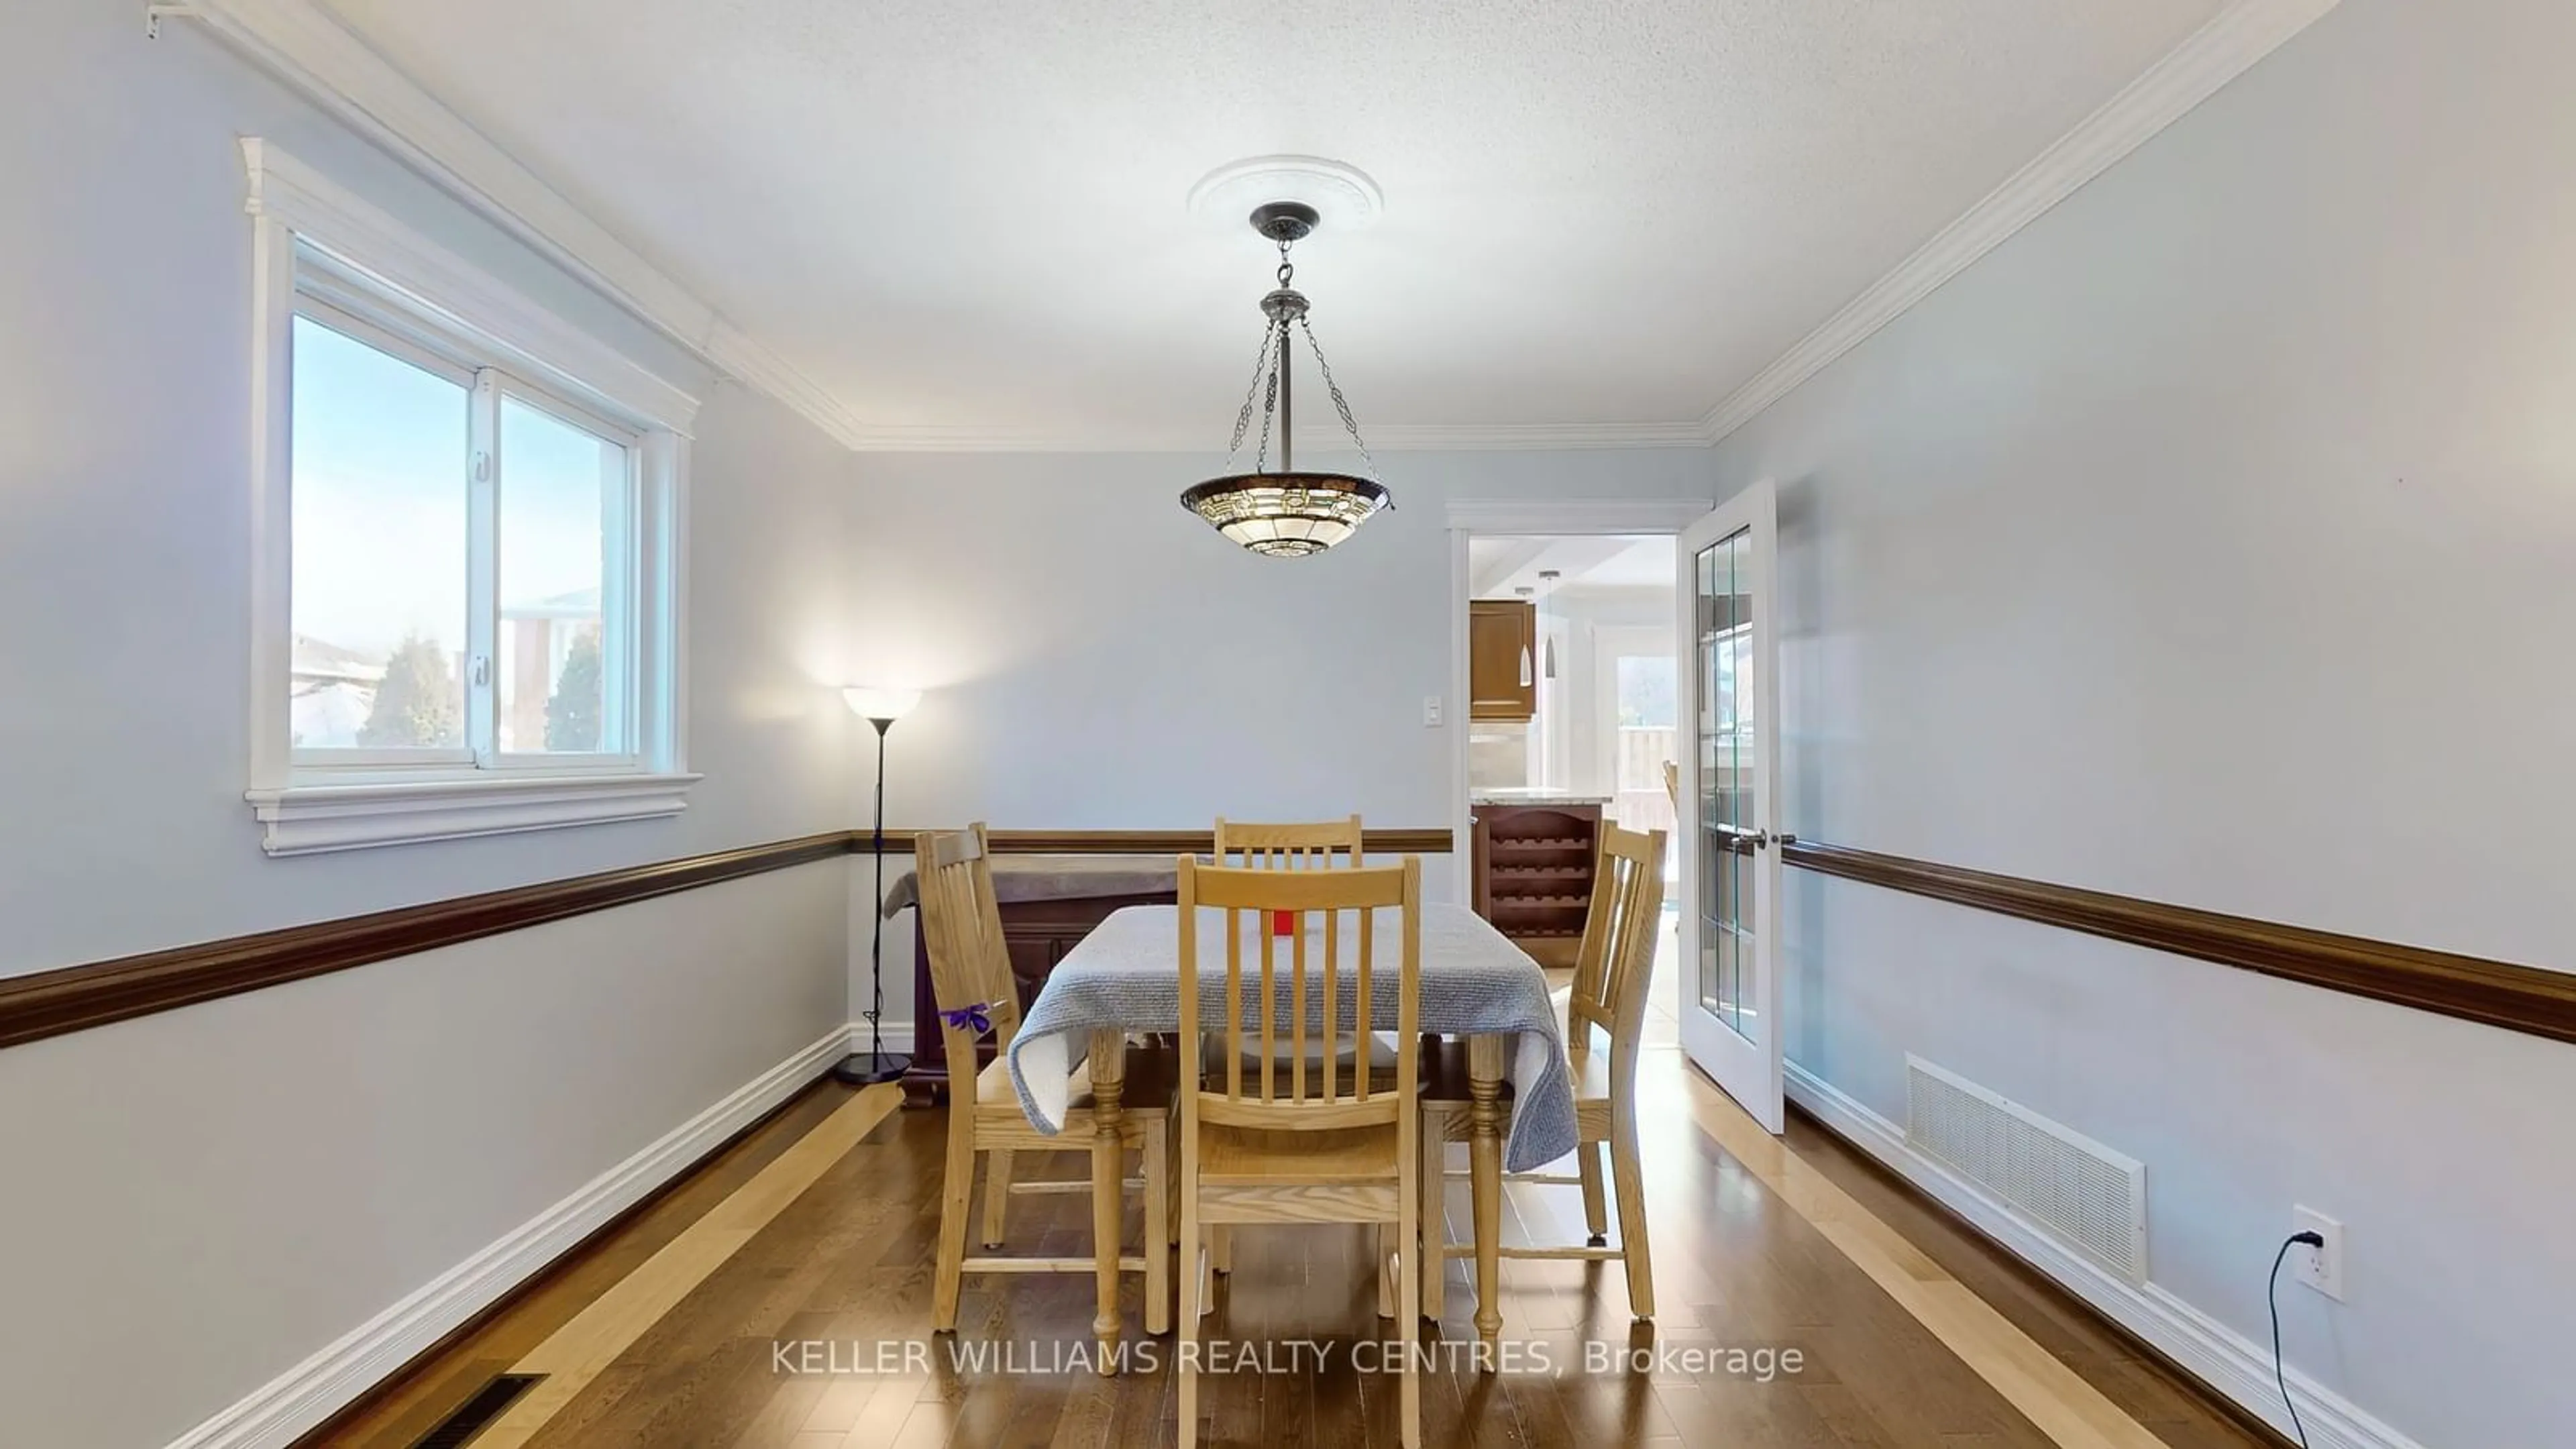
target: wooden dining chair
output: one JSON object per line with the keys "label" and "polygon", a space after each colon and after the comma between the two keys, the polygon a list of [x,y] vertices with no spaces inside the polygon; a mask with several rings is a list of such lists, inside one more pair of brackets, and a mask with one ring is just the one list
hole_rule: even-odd
{"label": "wooden dining chair", "polygon": [[[1142,1178],[1121,1181],[1120,1201],[1129,1187],[1142,1191],[1145,1221],[1141,1253],[1121,1257],[1116,1218],[1094,1213],[1094,1254],[1089,1258],[965,1256],[967,1220],[977,1161],[986,1159],[982,1242],[988,1248],[1001,1246],[1007,1200],[1015,1193],[1095,1192],[1092,1181],[1013,1184],[1010,1167],[1014,1151],[1092,1151],[1100,1139],[1099,1101],[1089,1056],[1072,1071],[1068,1110],[1058,1135],[1044,1136],[1027,1120],[1008,1074],[1008,1055],[1022,1019],[993,890],[986,828],[979,822],[965,831],[918,834],[914,844],[921,922],[951,1075],[946,1162],[934,1282],[934,1330],[955,1331],[962,1273],[1092,1273],[1100,1280],[1104,1316],[1114,1307],[1117,1273],[1143,1273],[1146,1332],[1159,1335],[1170,1328],[1169,1125],[1174,1060],[1167,1049],[1137,1048],[1126,1051],[1117,1120],[1118,1161],[1129,1148],[1142,1153]],[[977,1043],[989,1031],[997,1047],[992,1063],[974,1071]]]}
{"label": "wooden dining chair", "polygon": [[[1180,1114],[1181,1346],[1177,1356],[1179,1445],[1191,1449],[1199,1439],[1196,1345],[1210,1288],[1201,1242],[1209,1229],[1242,1224],[1353,1223],[1377,1227],[1381,1314],[1394,1318],[1408,1347],[1418,1331],[1418,1040],[1421,945],[1420,858],[1408,856],[1399,866],[1306,871],[1205,867],[1183,856],[1179,876],[1179,999],[1182,1043]],[[1343,1068],[1334,1049],[1337,1039],[1371,1032],[1376,988],[1394,969],[1398,1062],[1391,1074]],[[1223,998],[1201,1005],[1201,908],[1222,912],[1207,923],[1222,931]],[[1420,1444],[1420,1389],[1412,1352],[1399,1354],[1401,1442],[1410,1449]],[[1282,910],[1320,919],[1284,942],[1267,928],[1271,914]],[[1392,908],[1395,942],[1387,943],[1376,915]],[[1223,1047],[1212,1065],[1203,1042],[1212,1035]],[[1309,1038],[1323,1045],[1309,1068]]]}
{"label": "wooden dining chair", "polygon": [[[1324,869],[1357,867],[1364,861],[1364,829],[1361,816],[1355,813],[1340,821],[1278,823],[1231,821],[1221,815],[1215,819],[1212,854],[1216,865],[1226,867],[1286,869]],[[1365,1049],[1376,1066],[1392,1070],[1393,1056],[1390,1044],[1374,1034],[1362,1033],[1357,1040],[1345,1040],[1339,1049],[1344,1067]],[[1209,1236],[1212,1270],[1223,1274],[1231,1271],[1232,1239],[1230,1230],[1219,1229]]]}
{"label": "wooden dining chair", "polygon": [[[1580,1185],[1590,1241],[1584,1246],[1504,1246],[1501,1258],[1623,1260],[1634,1319],[1654,1316],[1650,1250],[1637,1143],[1635,1078],[1660,923],[1665,832],[1633,832],[1604,824],[1600,832],[1594,890],[1561,1023],[1578,1122],[1577,1175],[1509,1174],[1506,1181]],[[1425,1311],[1436,1319],[1445,1308],[1445,1258],[1471,1255],[1475,1247],[1445,1241],[1445,1144],[1464,1135],[1472,1108],[1463,1054],[1443,1052],[1425,1075],[1421,1148],[1424,1156],[1426,1260]],[[1618,1246],[1609,1246],[1600,1155],[1606,1146],[1620,1229]],[[1493,1220],[1475,1223],[1477,1235],[1499,1234],[1499,1198]]]}
{"label": "wooden dining chair", "polygon": [[1217,816],[1214,832],[1214,860],[1220,866],[1291,868],[1326,868],[1358,866],[1364,856],[1362,817],[1355,813],[1345,820],[1310,823],[1267,823],[1235,822]]}

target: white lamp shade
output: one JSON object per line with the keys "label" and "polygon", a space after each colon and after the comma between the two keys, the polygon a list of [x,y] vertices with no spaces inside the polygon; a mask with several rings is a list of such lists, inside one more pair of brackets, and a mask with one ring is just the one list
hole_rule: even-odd
{"label": "white lamp shade", "polygon": [[875,687],[850,687],[843,690],[844,699],[852,711],[863,718],[892,720],[899,718],[917,706],[923,696],[920,690]]}

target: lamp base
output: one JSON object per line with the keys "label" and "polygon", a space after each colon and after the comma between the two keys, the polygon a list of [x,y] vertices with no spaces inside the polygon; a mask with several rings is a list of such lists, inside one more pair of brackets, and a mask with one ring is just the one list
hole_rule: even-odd
{"label": "lamp base", "polygon": [[860,1086],[896,1081],[904,1076],[910,1067],[911,1058],[905,1054],[878,1052],[874,1053],[857,1053],[844,1057],[831,1071],[831,1076],[836,1080],[849,1085]]}

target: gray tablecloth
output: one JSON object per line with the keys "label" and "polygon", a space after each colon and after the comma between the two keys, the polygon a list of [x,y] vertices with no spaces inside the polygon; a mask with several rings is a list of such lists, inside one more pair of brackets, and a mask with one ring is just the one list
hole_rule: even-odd
{"label": "gray tablecloth", "polygon": [[[1456,905],[1428,904],[1422,908],[1422,971],[1418,1024],[1425,1033],[1516,1035],[1506,1059],[1513,1092],[1505,1170],[1530,1171],[1575,1149],[1577,1132],[1564,1055],[1545,977],[1536,963],[1470,910]],[[1040,1132],[1056,1133],[1066,1112],[1069,1074],[1093,1031],[1176,1032],[1179,1028],[1177,907],[1135,906],[1115,912],[1055,965],[1013,1044],[1009,1067],[1024,1110]],[[1199,913],[1202,1030],[1221,1029],[1224,1011],[1224,912],[1204,908]],[[1376,924],[1371,1019],[1379,1031],[1396,1028],[1396,912],[1382,909]],[[1340,927],[1344,967],[1338,983],[1346,1009],[1357,989],[1350,964],[1358,930],[1347,912]],[[1320,994],[1322,920],[1309,912],[1309,998]],[[1283,941],[1276,949],[1276,1013],[1288,1021],[1290,947]],[[1247,992],[1246,1018],[1257,1019],[1257,985]],[[1246,942],[1246,969],[1257,972],[1257,943]],[[1258,929],[1258,913],[1245,912],[1246,932]]]}

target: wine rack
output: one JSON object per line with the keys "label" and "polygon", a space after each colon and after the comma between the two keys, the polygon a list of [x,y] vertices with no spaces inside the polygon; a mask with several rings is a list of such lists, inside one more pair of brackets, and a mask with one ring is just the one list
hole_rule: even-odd
{"label": "wine rack", "polygon": [[1592,893],[1600,816],[1598,804],[1486,804],[1475,807],[1475,901],[1477,912],[1544,966],[1571,967],[1578,952]]}

